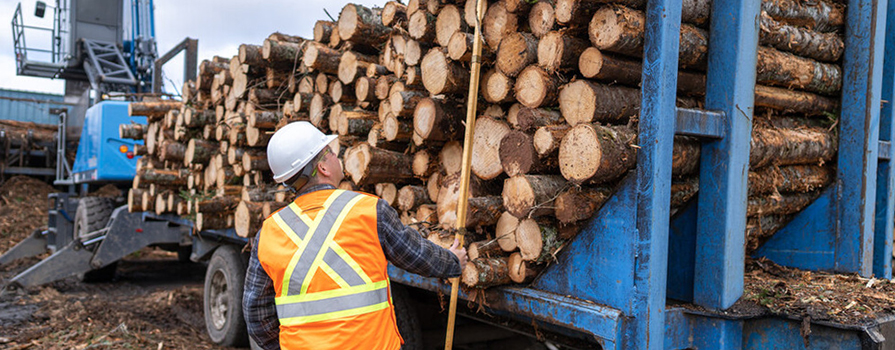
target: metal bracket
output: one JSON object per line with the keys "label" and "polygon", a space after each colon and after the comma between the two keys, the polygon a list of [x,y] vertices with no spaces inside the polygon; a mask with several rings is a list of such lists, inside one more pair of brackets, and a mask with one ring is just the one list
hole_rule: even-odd
{"label": "metal bracket", "polygon": [[711,111],[683,108],[677,108],[675,128],[675,134],[680,135],[714,139],[723,139],[726,133],[725,120],[726,116],[724,112],[718,111]]}
{"label": "metal bracket", "polygon": [[131,71],[118,46],[112,43],[84,39],[83,44],[87,57],[84,62],[84,69],[87,73],[88,79],[93,89],[97,91],[104,91],[100,88],[102,84],[121,84],[133,86],[137,86],[138,82]]}

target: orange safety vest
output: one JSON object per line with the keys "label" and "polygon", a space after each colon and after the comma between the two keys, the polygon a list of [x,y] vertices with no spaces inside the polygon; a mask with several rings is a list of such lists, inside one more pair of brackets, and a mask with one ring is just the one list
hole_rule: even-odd
{"label": "orange safety vest", "polygon": [[292,203],[265,220],[259,238],[258,257],[266,273],[271,277],[276,293],[275,303],[280,326],[279,340],[282,349],[399,349],[403,342],[399,333],[390,294],[386,259],[381,247],[377,231],[377,197],[345,190],[320,190],[300,196]]}

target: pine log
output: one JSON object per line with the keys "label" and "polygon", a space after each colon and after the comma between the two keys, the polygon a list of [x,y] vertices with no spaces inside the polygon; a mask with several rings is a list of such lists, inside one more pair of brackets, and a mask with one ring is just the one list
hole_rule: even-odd
{"label": "pine log", "polygon": [[131,116],[145,116],[151,120],[157,120],[165,116],[165,115],[169,110],[182,108],[184,102],[176,101],[155,101],[151,102],[133,102],[128,104],[128,114]]}
{"label": "pine log", "polygon": [[481,258],[478,260],[473,260],[468,262],[462,273],[462,280],[468,287],[483,288],[507,284],[511,282],[509,275],[508,261],[506,257],[497,257],[493,258]]}
{"label": "pine log", "polygon": [[515,80],[502,73],[497,69],[491,69],[483,74],[481,88],[481,96],[488,102],[498,104],[511,102],[515,100],[514,90]]}
{"label": "pine log", "polygon": [[215,197],[205,200],[195,202],[195,207],[193,208],[195,212],[217,213],[220,212],[229,212],[235,209],[240,202],[238,197],[230,196],[225,196],[221,197]]}
{"label": "pine log", "polygon": [[453,34],[449,40],[448,46],[446,45],[449,58],[455,61],[467,62],[471,61],[474,36],[468,33],[458,31]]}
{"label": "pine log", "polygon": [[532,136],[521,131],[513,130],[506,134],[499,147],[500,161],[504,171],[509,176],[513,176],[534,173],[552,172],[556,170],[558,165],[555,158],[551,159],[541,159],[534,148]]}
{"label": "pine log", "polygon": [[312,42],[307,45],[302,59],[302,63],[313,70],[323,72],[323,73],[335,75],[339,73],[339,65],[342,54],[338,51],[321,44]]}
{"label": "pine log", "polygon": [[318,42],[324,44],[328,43],[332,33],[335,23],[330,21],[318,20],[315,24],[313,31],[313,41]]}
{"label": "pine log", "polygon": [[398,192],[397,197],[397,207],[404,211],[411,211],[424,204],[432,204],[426,188],[421,186],[411,185],[402,187]]}
{"label": "pine log", "polygon": [[699,185],[698,177],[694,176],[680,180],[676,179],[672,181],[671,188],[671,198],[670,202],[672,210],[672,215],[676,214],[676,210],[689,202],[698,193]]}
{"label": "pine log", "polygon": [[[314,91],[325,94],[329,92],[329,85],[331,81],[334,81],[338,78],[331,78],[327,73],[321,72],[320,71],[312,81],[309,76],[308,79],[301,79],[305,81],[313,82],[313,83]],[[340,54],[338,60],[342,59]],[[336,72],[332,74],[337,74]]]}
{"label": "pine log", "polygon": [[[242,183],[242,179],[237,177],[233,168],[233,166],[225,165],[217,169],[216,179],[215,183],[219,191],[223,189],[226,194],[226,187],[230,185],[236,185]],[[240,187],[235,191],[241,192],[241,186],[237,186]]]}
{"label": "pine log", "polygon": [[554,72],[560,70],[565,70],[574,68],[578,66],[579,58],[584,51],[590,46],[588,41],[557,31],[553,31],[544,35],[539,42],[537,50],[538,65],[544,68],[549,72]]}
{"label": "pine log", "polygon": [[265,39],[262,48],[262,57],[269,62],[271,66],[294,69],[299,63],[302,56],[302,45],[297,43],[276,41],[269,39]]}
{"label": "pine log", "polygon": [[793,165],[780,167],[770,166],[749,172],[749,195],[754,196],[781,193],[810,192],[822,188],[831,183],[835,175],[833,169],[828,167],[813,165]]}
{"label": "pine log", "polygon": [[375,94],[378,99],[383,101],[388,100],[391,86],[393,84],[399,79],[393,75],[386,76],[382,76],[378,78],[375,88]]}
{"label": "pine log", "polygon": [[556,25],[555,10],[553,1],[539,1],[534,4],[529,12],[528,23],[532,34],[539,38],[541,38],[549,32],[555,29]]}
{"label": "pine log", "polygon": [[562,115],[559,111],[551,109],[536,108],[520,107],[516,113],[508,113],[507,120],[512,127],[517,130],[527,132],[540,128],[544,126],[560,124],[563,123],[563,119]]}
{"label": "pine log", "polygon": [[132,123],[130,124],[119,124],[119,137],[122,138],[137,140],[144,140],[144,132],[147,125]]}
{"label": "pine log", "polygon": [[342,47],[344,42],[340,35],[338,25],[336,25],[333,29],[331,33],[328,45],[331,48],[338,48]]}
{"label": "pine log", "polygon": [[246,149],[242,156],[240,160],[243,168],[247,171],[255,170],[260,171],[266,171],[270,170],[268,162],[266,153],[264,150],[252,149]]}
{"label": "pine log", "polygon": [[236,232],[239,237],[252,237],[259,231],[264,220],[262,213],[263,204],[259,203],[244,201],[240,201],[236,209],[234,216],[234,227]]}
{"label": "pine log", "polygon": [[529,217],[536,217],[548,215],[553,215],[554,211],[553,201],[557,196],[567,185],[567,181],[558,175],[516,175],[505,180],[502,194],[507,211],[520,218]]}
{"label": "pine log", "polygon": [[452,36],[457,32],[468,32],[469,28],[463,17],[463,15],[457,6],[449,4],[441,8],[438,12],[435,25],[436,37],[436,42],[441,46],[447,47]]}
{"label": "pine log", "polygon": [[375,88],[377,79],[368,77],[359,77],[355,83],[355,90],[354,90],[356,101],[365,101],[370,102],[378,100],[375,95]]}
{"label": "pine log", "polygon": [[310,108],[311,101],[314,95],[309,93],[305,93],[297,92],[294,96],[292,103],[293,108],[294,112],[309,112]]}
{"label": "pine log", "polygon": [[265,186],[261,186],[245,187],[244,185],[240,198],[242,201],[257,202],[262,202],[275,201],[276,197],[275,189]]}
{"label": "pine log", "polygon": [[700,143],[698,140],[692,138],[679,136],[675,136],[673,146],[672,169],[672,175],[678,177],[698,173],[701,150]]}
{"label": "pine log", "polygon": [[352,84],[356,78],[361,76],[365,76],[369,65],[376,63],[376,58],[351,51],[345,51],[340,58],[338,69],[338,77],[341,82],[345,84]]}
{"label": "pine log", "polygon": [[599,187],[594,188],[584,187],[572,187],[559,194],[554,202],[556,218],[563,224],[570,224],[591,218],[613,194],[611,188]]}
{"label": "pine log", "polygon": [[428,94],[424,91],[412,90],[406,90],[404,91],[395,91],[390,94],[389,101],[392,113],[397,117],[412,117],[419,102],[424,99],[428,98]]}
{"label": "pine log", "polygon": [[510,130],[509,126],[505,122],[489,117],[479,117],[475,125],[472,147],[472,153],[476,155],[471,161],[471,168],[472,172],[482,179],[487,180],[493,179],[503,173],[503,169],[500,163],[499,150],[500,142]]}
{"label": "pine log", "polygon": [[385,5],[382,11],[381,18],[382,24],[387,27],[395,25],[398,25],[403,22],[406,21],[407,17],[406,6],[396,1],[388,1]]}
{"label": "pine log", "polygon": [[[578,59],[578,69],[585,78],[589,78],[608,83],[618,83],[638,88],[642,77],[642,62],[621,58],[603,53],[595,47],[589,47],[582,52]],[[705,75],[692,73],[679,70],[677,91],[693,95],[701,95],[705,93]]]}
{"label": "pine log", "polygon": [[441,49],[433,49],[428,52],[423,59],[421,65],[422,78],[425,88],[433,95],[457,93],[463,93],[469,88],[469,71],[458,64],[449,60]]}
{"label": "pine log", "polygon": [[560,239],[557,229],[551,225],[540,223],[534,219],[530,218],[526,218],[521,220],[519,225],[516,230],[516,239],[520,254],[523,260],[537,262],[546,262],[555,258],[554,254],[561,249],[565,242],[564,240]]}
{"label": "pine log", "polygon": [[[265,147],[268,143],[273,134],[272,130],[268,130],[251,127],[245,127],[244,129],[245,145],[253,147]],[[239,144],[238,142],[233,144]]]}
{"label": "pine log", "polygon": [[329,94],[333,101],[337,103],[348,104],[353,104],[357,103],[356,97],[354,91],[354,84],[344,84],[340,81],[336,81],[329,85]]}
{"label": "pine log", "polygon": [[[439,225],[446,229],[451,229],[455,228],[457,217],[457,210],[459,202],[460,192],[459,194],[460,184],[459,172],[445,177],[442,181],[436,201]],[[490,196],[491,188],[479,178],[470,175],[469,182],[469,194],[470,198],[483,197]],[[491,203],[490,209],[497,205],[501,200],[482,200],[482,204]],[[469,205],[469,216],[467,219],[467,228],[472,220],[473,203]],[[482,210],[483,213],[491,212],[488,210]]]}
{"label": "pine log", "polygon": [[228,228],[231,225],[228,219],[229,215],[223,215],[208,213],[204,213],[200,212],[196,214],[196,229],[199,231],[222,229]]}
{"label": "pine log", "polygon": [[781,215],[794,214],[799,212],[809,205],[812,201],[818,197],[819,192],[811,192],[809,193],[792,193],[759,197],[753,197],[749,198],[747,208],[747,217],[762,215]]}
{"label": "pine log", "polygon": [[793,0],[771,0],[762,2],[762,10],[771,17],[783,22],[793,25],[807,27],[820,32],[831,32],[836,30],[845,24],[845,15],[843,9],[837,6],[829,4],[823,1],[809,2],[805,2]]}
{"label": "pine log", "polygon": [[840,67],[834,64],[821,63],[811,59],[801,57],[774,49],[761,46],[758,50],[757,83],[773,85],[815,92],[827,95],[832,95],[840,91],[842,87],[842,73]]}
{"label": "pine log", "polygon": [[[502,198],[499,196],[483,196],[479,197],[473,197],[468,199],[466,228],[473,228],[481,226],[490,226],[496,224],[500,214],[504,210]],[[457,224],[457,204],[450,208],[439,207],[438,214],[439,224],[444,228],[455,228]]]}
{"label": "pine log", "polygon": [[467,249],[467,256],[469,260],[475,260],[481,257],[486,258],[503,255],[500,247],[496,239],[491,240],[474,242],[470,243]]}
{"label": "pine log", "polygon": [[180,143],[166,139],[162,141],[159,145],[159,160],[167,162],[172,162],[181,163],[184,159],[187,147]]}
{"label": "pine log", "polygon": [[464,130],[459,117],[461,114],[460,109],[453,103],[447,100],[430,98],[423,98],[417,104],[413,116],[413,126],[415,135],[420,142],[414,142],[418,145],[427,141],[433,141],[437,142],[450,140],[456,138]]}
{"label": "pine log", "polygon": [[187,108],[182,114],[182,119],[185,126],[192,128],[199,127],[213,122],[216,118],[215,111],[209,110],[198,110],[191,108]]}
{"label": "pine log", "polygon": [[386,117],[385,121],[382,124],[382,128],[385,139],[388,141],[400,143],[405,143],[405,144],[411,140],[413,133],[413,127],[411,122],[406,122],[399,120],[394,114]]}
{"label": "pine log", "polygon": [[364,136],[368,134],[374,124],[378,121],[377,113],[358,109],[349,111],[343,110],[339,114],[339,118],[338,131],[340,135],[346,136],[350,135],[359,136]]}
{"label": "pine log", "polygon": [[503,38],[497,51],[496,62],[496,68],[509,77],[516,77],[525,68],[537,62],[539,40],[530,33],[520,32],[509,34]]}
{"label": "pine log", "polygon": [[782,51],[787,51],[799,56],[806,57],[825,62],[837,62],[844,51],[844,42],[838,33],[822,33],[803,28],[782,23],[775,20],[765,12],[761,12],[760,21],[760,44],[772,47]]}
{"label": "pine log", "polygon": [[207,163],[218,150],[219,146],[217,142],[208,141],[200,139],[191,139],[188,144],[184,159],[184,164],[188,166],[192,164],[198,164]]}
{"label": "pine log", "polygon": [[753,129],[751,142],[750,163],[751,168],[760,168],[767,165],[820,164],[831,161],[837,152],[838,142],[836,136],[824,130],[807,128],[799,129],[775,129],[758,127]]}
{"label": "pine log", "polygon": [[463,145],[458,141],[450,141],[443,146],[439,154],[439,161],[442,169],[444,169],[445,173],[449,175],[460,173],[462,167]]}
{"label": "pine log", "polygon": [[516,238],[516,231],[520,221],[519,218],[508,212],[503,212],[498,219],[495,229],[495,237],[501,249],[506,252],[510,252],[515,250],[518,248]]}
{"label": "pine log", "polygon": [[379,197],[387,202],[391,206],[396,206],[397,193],[398,191],[396,185],[393,183],[377,183],[374,187],[374,193]]}
{"label": "pine log", "polygon": [[562,87],[559,96],[559,105],[563,116],[570,125],[575,125],[597,121],[621,123],[626,121],[630,117],[635,116],[639,113],[641,97],[639,89],[630,88],[619,86],[610,86],[585,80],[577,80]]}
{"label": "pine log", "polygon": [[632,145],[636,136],[632,130],[621,127],[606,127],[589,124],[581,124],[574,127],[566,134],[561,143],[558,157],[561,172],[566,179],[576,184],[591,183],[606,183],[616,180],[634,166],[636,153]]}
{"label": "pine log", "polygon": [[533,65],[524,69],[519,75],[515,83],[515,95],[517,100],[523,105],[530,108],[536,108],[542,106],[546,106],[555,105],[560,99],[560,87],[563,83],[560,77],[554,74],[549,73],[540,67]]}
{"label": "pine log", "polygon": [[411,38],[423,42],[430,43],[434,41],[436,36],[436,17],[427,12],[422,11],[418,11],[410,15],[407,26],[407,31]]}
{"label": "pine log", "polygon": [[131,188],[128,193],[127,206],[128,204],[128,212],[132,213],[146,211],[142,204],[142,200],[143,194],[146,190],[137,188]]}
{"label": "pine log", "polygon": [[747,254],[751,253],[763,244],[781,228],[785,226],[793,217],[790,215],[762,215],[747,218],[746,229],[746,250]]}
{"label": "pine log", "polygon": [[558,153],[559,147],[564,136],[571,128],[571,126],[567,124],[557,124],[540,127],[538,128],[533,137],[533,144],[536,151],[540,157],[549,157]]}
{"label": "pine log", "polygon": [[425,223],[435,226],[437,223],[437,212],[436,205],[432,204],[424,204],[417,208],[416,215],[416,219],[418,222]]}
{"label": "pine log", "polygon": [[504,38],[509,35],[518,31],[519,20],[518,15],[508,12],[503,1],[499,1],[490,5],[487,10],[482,21],[482,34],[488,48],[495,52]]}
{"label": "pine log", "polygon": [[254,113],[249,115],[248,121],[248,125],[252,127],[263,129],[275,129],[277,124],[284,116],[282,112],[276,111],[257,111]]}
{"label": "pine log", "polygon": [[353,182],[359,185],[363,185],[387,181],[391,181],[397,183],[402,183],[409,179],[413,178],[412,167],[411,169],[412,157],[404,154],[373,148],[364,142],[358,145],[347,149],[344,158],[345,170]]}
{"label": "pine log", "polygon": [[405,48],[404,61],[407,66],[416,66],[420,63],[424,53],[430,49],[430,44],[426,42],[422,42],[417,40],[407,40]]}
{"label": "pine log", "polygon": [[328,129],[324,126],[328,125],[329,107],[333,104],[330,96],[318,93],[315,93],[312,98],[309,108],[309,114],[311,123],[315,126],[321,129]]}
{"label": "pine log", "polygon": [[412,167],[413,173],[418,177],[424,179],[428,178],[439,169],[440,164],[437,157],[436,157],[426,149],[423,149],[414,153]]}
{"label": "pine log", "polygon": [[381,14],[380,10],[372,10],[361,5],[349,3],[343,7],[338,20],[338,31],[341,39],[365,46],[376,47],[387,41],[388,37],[393,30],[389,27],[382,25]]}
{"label": "pine log", "polygon": [[760,85],[756,85],[755,90],[755,107],[762,107],[784,112],[804,114],[810,116],[822,116],[832,114],[836,114],[839,109],[839,101],[835,99],[822,96],[806,92],[795,91],[784,88],[779,88]]}
{"label": "pine log", "polygon": [[542,269],[541,266],[532,264],[524,260],[521,253],[515,252],[508,257],[508,271],[511,280],[516,283],[526,283],[530,282],[539,274]]}

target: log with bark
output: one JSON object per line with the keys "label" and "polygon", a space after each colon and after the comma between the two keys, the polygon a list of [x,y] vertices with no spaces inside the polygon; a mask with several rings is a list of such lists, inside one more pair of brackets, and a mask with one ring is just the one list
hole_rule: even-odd
{"label": "log with bark", "polygon": [[798,213],[810,204],[813,200],[817,198],[819,194],[818,192],[811,192],[807,193],[793,193],[755,197],[749,198],[747,206],[747,217],[761,215],[784,215]]}
{"label": "log with bark", "polygon": [[567,124],[555,124],[541,127],[538,128],[533,137],[533,144],[536,151],[540,157],[550,157],[550,156],[558,153],[559,147],[564,136],[572,127]]}
{"label": "log with bark", "polygon": [[543,36],[538,43],[537,58],[538,64],[549,72],[554,72],[560,70],[566,70],[574,68],[578,65],[579,58],[584,51],[590,46],[588,41],[564,33],[559,31],[551,31]]}
{"label": "log with bark", "polygon": [[374,185],[374,193],[379,197],[387,202],[391,206],[396,206],[397,194],[398,190],[395,184],[386,182],[384,183],[378,183]]}
{"label": "log with bark", "polygon": [[412,157],[407,155],[395,152],[373,148],[364,142],[346,150],[344,158],[345,170],[353,182],[359,185],[363,185],[389,181],[397,183],[403,183],[414,177],[411,166],[412,162]]}
{"label": "log with bark", "polygon": [[526,218],[521,220],[519,225],[516,230],[516,238],[522,260],[542,263],[555,259],[555,254],[565,245],[565,240],[560,238],[557,228],[549,222],[540,222],[531,218]]}
{"label": "log with bark", "polygon": [[384,5],[381,15],[381,21],[384,26],[388,26],[399,25],[404,22],[407,18],[407,10],[405,5],[396,1],[389,1]]}
{"label": "log with bark", "polygon": [[516,32],[508,35],[501,41],[497,53],[495,65],[503,74],[509,77],[515,77],[521,73],[523,69],[537,62],[538,58],[538,49],[539,41],[536,37],[529,33],[521,32]]}
{"label": "log with bark", "polygon": [[822,63],[812,59],[801,57],[774,49],[761,46],[758,50],[757,83],[762,84],[774,85],[829,95],[833,95],[842,90],[842,73],[839,65]]}
{"label": "log with bark", "polygon": [[482,97],[488,102],[498,104],[511,102],[515,100],[514,91],[515,79],[507,76],[496,69],[492,69],[487,71],[486,71],[482,77],[481,92]]}
{"label": "log with bark", "polygon": [[302,44],[265,39],[262,48],[262,57],[269,62],[270,65],[286,69],[293,69],[297,68],[303,54],[302,51]]}
{"label": "log with bark", "polygon": [[810,192],[822,188],[831,183],[835,175],[833,169],[827,167],[815,165],[793,165],[779,167],[773,166],[769,166],[749,172],[748,178],[749,188],[749,193],[752,196],[763,195],[777,193]]}
{"label": "log with bark", "polygon": [[555,217],[563,224],[570,224],[589,219],[593,216],[612,195],[612,189],[603,187],[571,187],[559,194],[554,202],[555,210]]}
{"label": "log with bark", "polygon": [[456,117],[461,115],[459,107],[450,100],[430,98],[423,98],[417,104],[413,114],[414,142],[418,145],[428,142],[444,142],[458,137],[464,130],[460,118]]}
{"label": "log with bark", "polygon": [[508,261],[506,257],[495,257],[493,258],[481,258],[477,260],[473,260],[468,262],[462,273],[461,279],[468,287],[483,288],[494,286],[507,284],[511,282],[509,275]]}
{"label": "log with bark", "polygon": [[448,4],[441,8],[437,15],[435,26],[436,32],[436,41],[440,46],[447,47],[449,44],[451,37],[458,32],[468,32],[469,28],[466,22],[463,18],[463,15],[458,7],[452,4]]}
{"label": "log with bark", "polygon": [[518,31],[519,19],[517,15],[512,13],[507,10],[503,1],[499,1],[490,5],[487,10],[482,21],[482,34],[488,48],[493,51],[496,51],[503,38]]}
{"label": "log with bark", "polygon": [[342,54],[342,53],[338,51],[321,44],[312,42],[307,45],[302,60],[303,64],[312,69],[323,73],[335,75],[339,73],[339,64]]}
{"label": "log with bark", "polygon": [[554,206],[553,202],[559,193],[568,186],[568,182],[559,175],[518,175],[509,178],[504,181],[503,191],[502,196],[508,212],[520,218],[529,217],[536,217],[554,214]]}
{"label": "log with bark", "polygon": [[838,150],[838,141],[836,136],[824,130],[813,128],[788,129],[754,128],[752,133],[750,159],[751,168],[760,168],[768,165],[823,164],[832,160]]}
{"label": "log with bark", "polygon": [[119,137],[122,138],[137,140],[144,140],[144,132],[147,126],[142,124],[130,123],[132,124],[119,124]]}
{"label": "log with bark", "polygon": [[802,27],[785,24],[774,19],[766,12],[762,12],[760,19],[760,41],[762,45],[773,47],[779,50],[790,52],[796,55],[810,58],[825,62],[837,62],[844,51],[844,42],[838,33],[822,33],[810,30]]}
{"label": "log with bark", "polygon": [[569,124],[573,126],[584,123],[598,122],[608,122],[621,123],[626,122],[628,118],[639,114],[641,98],[639,89],[616,86],[611,86],[585,80],[577,80],[562,87],[559,94],[559,105],[563,116]]}
{"label": "log with bark", "polygon": [[128,104],[128,115],[133,116],[147,116],[149,121],[160,120],[170,110],[175,109],[179,109],[183,107],[183,102],[177,101],[154,101],[152,102],[134,102]]}
{"label": "log with bark", "polygon": [[566,134],[561,143],[558,156],[560,169],[563,176],[570,181],[576,184],[591,183],[605,183],[613,181],[620,177],[635,165],[635,150],[632,146],[635,142],[636,135],[632,130],[622,127],[607,127],[589,124],[581,124],[574,127]]}
{"label": "log with bark", "polygon": [[260,229],[265,217],[262,214],[263,203],[244,201],[240,201],[236,208],[234,216],[234,228],[238,236],[243,237],[253,237]]}
{"label": "log with bark", "polygon": [[547,158],[541,159],[534,147],[532,135],[526,133],[518,130],[513,130],[506,134],[499,146],[499,158],[504,171],[508,176],[512,177],[517,175],[550,172],[556,172],[558,165],[556,158]]}
{"label": "log with bark", "polygon": [[413,172],[416,176],[422,179],[427,179],[434,173],[439,170],[440,163],[435,155],[426,149],[423,149],[414,153],[412,166]]}
{"label": "log with bark", "polygon": [[516,240],[515,233],[520,221],[519,218],[508,212],[503,212],[498,219],[498,221],[495,227],[495,238],[497,241],[499,246],[503,251],[508,252],[514,251],[518,248]]}
{"label": "log with bark", "polygon": [[382,24],[381,15],[381,10],[374,9],[370,9],[361,5],[349,3],[343,7],[338,19],[338,32],[341,39],[347,41],[357,44],[373,47],[377,47],[386,41],[391,33],[393,29]]}
{"label": "log with bark", "polygon": [[[638,88],[642,77],[642,62],[622,58],[605,53],[594,47],[589,47],[582,52],[578,59],[578,69],[584,77],[611,84],[616,83]],[[679,70],[677,91],[691,95],[705,95],[705,75]]]}
{"label": "log with bark", "polygon": [[524,260],[521,253],[515,252],[510,255],[508,259],[508,271],[511,280],[516,283],[526,283],[530,282],[539,274],[542,269],[542,265],[533,264]]}
{"label": "log with bark", "polygon": [[786,23],[799,26],[804,26],[822,32],[830,32],[835,31],[845,24],[845,16],[843,8],[835,5],[831,5],[824,1],[808,2],[793,0],[771,0],[769,1],[762,1],[762,11],[766,12],[771,17]]}
{"label": "log with bark", "polygon": [[462,166],[462,161],[463,145],[458,141],[450,141],[443,146],[439,154],[439,161],[442,169],[444,170],[445,174],[451,175],[460,173]]}
{"label": "log with bark", "polygon": [[469,81],[470,75],[469,71],[455,62],[450,61],[444,52],[440,49],[432,49],[426,54],[421,63],[422,80],[425,87],[432,95],[459,93],[465,92],[469,87]]}
{"label": "log with bark", "polygon": [[554,7],[553,1],[539,1],[534,4],[529,12],[528,23],[532,34],[539,38],[541,38],[549,32],[556,28],[555,8]]}
{"label": "log with bark", "polygon": [[378,61],[375,57],[352,51],[346,51],[341,55],[338,67],[338,79],[344,84],[352,84],[357,77],[365,76],[369,65],[373,64]]}
{"label": "log with bark", "polygon": [[560,91],[560,87],[563,83],[562,78],[558,75],[549,73],[542,68],[535,65],[532,65],[524,69],[519,75],[515,83],[515,95],[517,100],[523,105],[530,108],[555,105],[559,101]]}
{"label": "log with bark", "polygon": [[473,136],[472,147],[472,153],[476,156],[471,159],[471,169],[474,174],[480,178],[486,180],[494,179],[503,173],[503,169],[500,163],[500,154],[499,150],[500,144],[504,137],[510,130],[509,126],[504,121],[488,117],[481,117],[476,120]]}
{"label": "log with bark", "polygon": [[809,116],[820,116],[833,115],[837,114],[840,106],[838,100],[806,92],[799,91],[795,91],[784,88],[771,87],[762,85],[756,85],[755,90],[755,106],[758,107],[768,108],[787,113],[797,113]]}
{"label": "log with bark", "polygon": [[429,197],[427,189],[425,187],[414,185],[403,186],[398,192],[397,197],[397,206],[400,210],[407,211],[411,211],[424,204],[433,204]]}
{"label": "log with bark", "polygon": [[328,43],[335,25],[337,25],[331,21],[318,20],[315,24],[313,31],[313,41],[324,44]]}
{"label": "log with bark", "polygon": [[411,38],[421,42],[430,43],[434,41],[436,36],[436,28],[435,24],[436,20],[436,16],[424,11],[418,11],[410,15],[407,26],[407,31]]}

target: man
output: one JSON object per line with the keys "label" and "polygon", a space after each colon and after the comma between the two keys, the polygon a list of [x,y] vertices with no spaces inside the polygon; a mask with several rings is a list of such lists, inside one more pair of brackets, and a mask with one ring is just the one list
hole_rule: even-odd
{"label": "man", "polygon": [[243,306],[250,336],[263,349],[399,349],[403,341],[398,331],[387,275],[387,259],[396,266],[424,276],[458,277],[466,261],[466,251],[456,242],[448,251],[422,238],[419,233],[401,223],[396,212],[383,200],[371,195],[336,189],[344,176],[340,160],[328,146],[337,136],[325,135],[308,122],[294,122],[275,132],[268,145],[268,160],[275,181],[296,188],[299,194],[293,203],[267,218],[254,241],[245,283]]}

